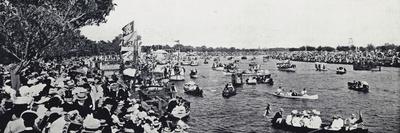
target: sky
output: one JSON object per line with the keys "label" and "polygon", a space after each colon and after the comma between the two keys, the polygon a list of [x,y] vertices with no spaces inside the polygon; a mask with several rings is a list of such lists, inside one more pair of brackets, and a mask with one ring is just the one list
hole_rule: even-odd
{"label": "sky", "polygon": [[175,40],[179,40],[184,45],[216,47],[261,48],[312,46],[329,46],[348,45],[351,37],[355,46],[365,46],[370,43],[377,45],[381,45],[387,42],[390,43],[400,44],[400,0],[113,0],[117,5],[107,18],[107,22],[96,26],[88,26],[81,28],[82,33],[91,40],[111,40],[116,36],[122,33],[122,27],[132,21],[135,21],[135,29],[142,37],[143,45],[164,44],[168,44],[173,45]]}

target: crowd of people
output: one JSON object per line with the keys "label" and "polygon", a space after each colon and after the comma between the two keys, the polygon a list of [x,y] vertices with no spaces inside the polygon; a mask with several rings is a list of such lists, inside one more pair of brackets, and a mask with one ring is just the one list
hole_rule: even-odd
{"label": "crowd of people", "polygon": [[323,124],[321,119],[320,116],[321,112],[314,109],[310,110],[306,110],[300,111],[296,110],[292,110],[290,114],[288,114],[285,118],[283,115],[284,110],[281,108],[274,116],[271,121],[275,124],[278,124],[288,126],[299,128],[304,127],[302,128],[317,129],[321,129],[338,131],[341,130],[353,130],[358,128],[363,122],[361,114],[361,112],[359,112],[359,119],[358,117],[357,119],[355,114],[351,114],[349,118],[344,119],[339,115],[334,115],[331,123],[326,125]]}
{"label": "crowd of people", "polygon": [[153,103],[148,103],[140,97],[138,91],[142,89],[147,79],[131,78],[120,75],[107,76],[95,66],[93,60],[81,58],[59,61],[40,61],[37,66],[31,66],[20,73],[20,82],[21,86],[17,91],[12,88],[11,75],[9,71],[1,66],[0,77],[0,121],[0,133],[36,132],[49,133],[75,132],[79,133],[98,132],[108,133],[117,132],[136,132],[155,133],[162,132],[166,133],[171,132],[185,132],[189,127],[181,118],[177,118],[174,114],[179,114],[184,103],[182,98],[172,95],[168,100],[169,105],[161,109]]}
{"label": "crowd of people", "polygon": [[322,62],[338,64],[351,64],[361,62],[363,62],[380,66],[385,66],[400,67],[400,53],[390,50],[386,52],[380,52],[370,51],[372,52],[364,51],[335,51],[331,52],[323,51],[280,51],[272,52],[269,56],[275,59],[290,60],[308,62]]}

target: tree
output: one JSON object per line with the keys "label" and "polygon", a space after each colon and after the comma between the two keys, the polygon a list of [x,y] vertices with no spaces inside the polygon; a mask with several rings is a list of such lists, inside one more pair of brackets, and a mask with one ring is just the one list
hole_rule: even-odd
{"label": "tree", "polygon": [[19,75],[24,68],[28,67],[30,63],[42,57],[47,48],[57,47],[57,41],[67,34],[75,31],[84,26],[89,25],[98,24],[106,22],[106,17],[114,7],[112,0],[33,0],[0,0],[0,27],[0,38],[3,38],[0,45],[2,49],[9,53],[18,60],[15,61],[16,65],[12,69],[12,87],[15,89],[19,88]]}

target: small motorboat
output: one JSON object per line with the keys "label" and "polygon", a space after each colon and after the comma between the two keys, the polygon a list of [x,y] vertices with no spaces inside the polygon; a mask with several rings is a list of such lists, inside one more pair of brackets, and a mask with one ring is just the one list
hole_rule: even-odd
{"label": "small motorboat", "polygon": [[228,57],[227,60],[232,60],[233,59],[232,55],[231,57]]}
{"label": "small motorboat", "polygon": [[203,96],[203,90],[201,89],[200,88],[195,82],[191,81],[190,81],[186,83],[185,83],[183,88],[184,88],[185,93],[196,96]]}
{"label": "small motorboat", "polygon": [[195,68],[193,71],[192,69],[189,75],[190,75],[190,78],[198,78],[197,71]]}
{"label": "small motorboat", "polygon": [[269,73],[265,74],[267,75],[262,75],[257,77],[257,82],[260,83],[271,85],[275,84],[274,83],[273,79],[271,78],[271,74]]}
{"label": "small motorboat", "polygon": [[185,61],[185,60],[181,62],[182,67],[183,66],[187,66],[191,65],[191,61]]}
{"label": "small motorboat", "polygon": [[241,59],[243,60],[247,60],[247,57],[246,56],[242,56]]}
{"label": "small motorboat", "polygon": [[336,74],[344,74],[348,71],[346,69],[342,67],[338,67],[336,70]]}
{"label": "small motorboat", "polygon": [[299,99],[309,99],[313,100],[318,99],[318,95],[311,95],[305,94],[307,95],[301,95],[297,96],[287,95],[283,93],[277,94],[278,93],[273,93],[274,96],[286,98]]}
{"label": "small motorboat", "polygon": [[280,62],[276,64],[278,69],[279,70],[281,71],[294,72],[296,71],[296,65],[292,64],[291,64],[290,60],[285,60],[287,61]]}
{"label": "small motorboat", "polygon": [[169,80],[172,81],[184,81],[185,79],[184,75],[185,71],[186,70],[182,67],[178,65],[175,65],[171,71],[170,70],[170,75]]}
{"label": "small motorboat", "polygon": [[348,87],[349,89],[363,92],[369,92],[369,86],[367,82],[365,81],[354,81],[352,82],[348,82]]}
{"label": "small motorboat", "polygon": [[199,65],[198,61],[191,61],[190,66],[198,66]]}
{"label": "small motorboat", "polygon": [[250,78],[246,79],[246,83],[250,85],[254,85],[257,84],[257,81],[256,77],[248,77]]}
{"label": "small motorboat", "polygon": [[224,69],[224,65],[221,63],[213,63],[212,68],[213,70],[218,71],[223,71]]}
{"label": "small motorboat", "polygon": [[228,83],[225,87],[222,93],[222,96],[226,98],[228,98],[232,96],[236,95],[236,90],[232,84],[233,83]]}

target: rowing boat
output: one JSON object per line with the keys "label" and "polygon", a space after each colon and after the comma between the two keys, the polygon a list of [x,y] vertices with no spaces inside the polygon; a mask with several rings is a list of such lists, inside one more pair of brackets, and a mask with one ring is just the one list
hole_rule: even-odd
{"label": "rowing boat", "polygon": [[315,100],[313,99],[318,99],[318,95],[309,95],[305,94],[307,95],[298,96],[294,96],[284,95],[280,94],[280,95],[275,93],[271,94],[278,97],[290,98],[295,99],[310,99]]}

